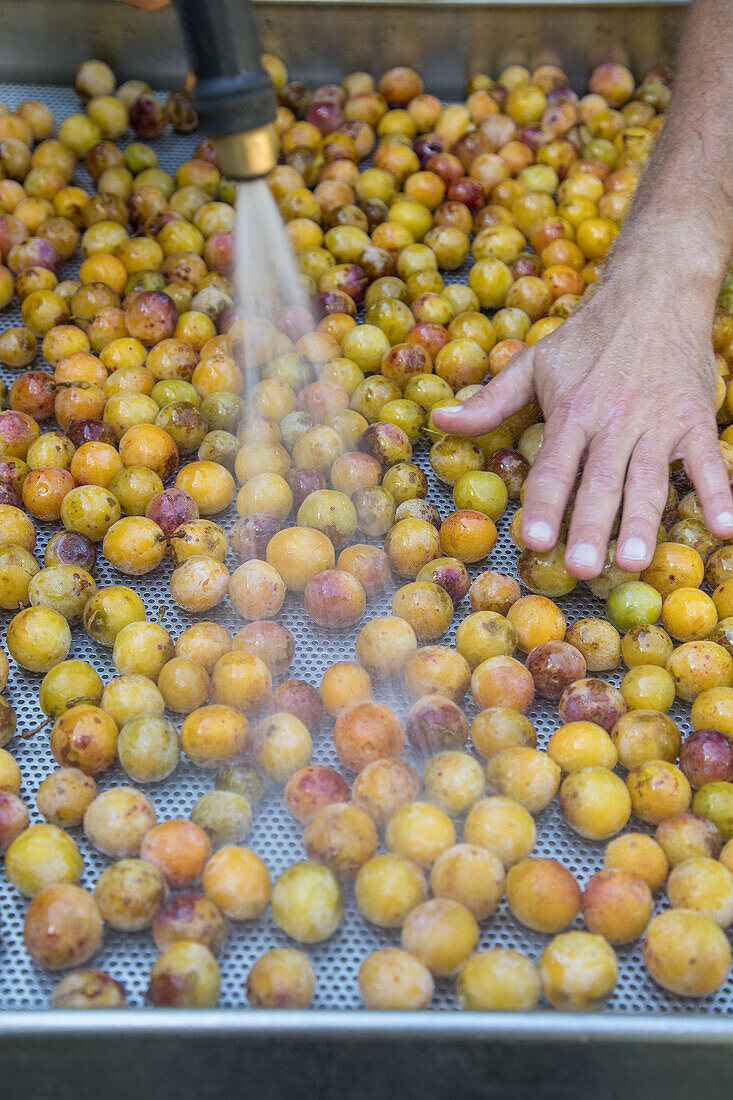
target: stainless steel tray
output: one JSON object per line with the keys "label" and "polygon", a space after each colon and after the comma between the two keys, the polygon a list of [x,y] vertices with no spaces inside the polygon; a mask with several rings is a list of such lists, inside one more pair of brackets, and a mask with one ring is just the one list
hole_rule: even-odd
{"label": "stainless steel tray", "polygon": [[[344,925],[332,939],[309,950],[317,975],[316,1010],[356,1008],[360,1005],[356,976],[362,958],[377,947],[398,942],[398,935],[377,929],[361,918],[351,899]],[[22,924],[26,903],[4,877],[0,875],[0,906],[7,963],[0,972],[0,1006],[22,1009],[46,1006],[55,979],[34,965],[22,946]],[[620,950],[621,978],[607,1010],[620,1015],[639,1012],[690,1015],[726,1013],[732,1003],[729,989],[698,1003],[666,995],[655,986],[641,964],[638,944]],[[287,675],[302,677],[317,685],[323,672],[334,661],[352,655],[356,630],[336,633],[317,628],[305,614],[300,598],[288,598],[281,618],[296,637],[296,657]],[[245,1004],[244,980],[254,960],[268,947],[288,941],[267,916],[259,922],[234,924],[221,954],[222,1006],[239,1007]],[[304,855],[301,830],[285,809],[280,790],[272,786],[263,802],[256,806],[254,827],[246,842],[264,858],[273,876]],[[150,968],[156,952],[150,936],[106,932],[104,946],[93,962],[125,983],[132,1005],[142,1006]],[[602,863],[604,845],[583,841],[566,828],[555,801],[539,818],[537,853],[559,855],[583,883]],[[213,786],[212,774],[184,762],[169,780],[145,787],[162,817],[187,816],[199,795]],[[151,618],[164,606],[164,622],[174,638],[194,619],[173,605],[167,588],[171,563],[167,559],[161,570],[133,581]],[[515,923],[504,904],[495,916],[483,924],[481,946],[506,945],[538,956],[547,940]],[[16,736],[13,746],[24,777],[23,792],[30,801],[41,779],[54,767],[45,730],[27,742]],[[19,730],[36,725],[38,677],[14,667],[7,695],[17,709]],[[60,118],[75,107],[75,97],[68,89],[0,85],[0,101],[11,107],[30,92],[47,102]],[[115,674],[109,650],[97,646],[79,626],[74,629],[73,655],[87,658],[106,679]],[[198,137],[181,138],[168,135],[156,143],[161,165],[171,170],[192,151]],[[581,584],[561,602],[568,621],[602,611],[602,604]],[[499,522],[499,540],[490,557],[490,566],[515,573],[517,553],[506,532],[512,509]],[[428,444],[420,443],[415,455],[430,476],[430,495],[444,515],[453,508],[450,491],[438,482],[427,463]],[[531,711],[541,746],[558,723],[556,707],[539,699]],[[314,761],[338,765],[331,739],[331,725],[325,721],[314,733]],[[85,861],[84,885],[92,886],[108,861],[89,846],[77,830]],[[440,981],[432,1007],[443,1011],[455,1007],[451,981]],[[96,573],[98,584],[126,582],[100,555]],[[388,614],[397,581],[385,595],[369,602],[368,616]],[[399,689],[383,689],[384,697],[404,716],[409,704]],[[216,610],[219,618],[234,631],[242,624],[227,603]],[[112,769],[100,778],[104,788],[128,781],[121,771]],[[56,525],[39,524],[38,559]],[[683,728],[689,728],[688,708],[676,705],[673,714]],[[4,326],[20,323],[19,313],[7,309],[1,318]],[[233,511],[221,520],[227,530],[234,518]],[[486,562],[470,568],[473,576],[487,567]],[[618,683],[621,671],[609,677]],[[452,639],[455,623],[444,640]],[[457,619],[467,614],[463,605]],[[41,820],[33,807],[33,820]]]}
{"label": "stainless steel tray", "polygon": [[[374,948],[397,942],[397,936],[369,926],[349,903],[343,927],[331,940],[310,950],[318,981],[313,1012],[236,1011],[245,1004],[244,979],[254,959],[270,946],[287,942],[268,917],[255,924],[234,924],[220,957],[223,978],[221,1008],[204,1012],[154,1012],[140,1008],[155,951],[149,936],[106,933],[104,948],[93,960],[124,982],[136,1011],[87,1014],[47,1011],[41,1017],[28,1010],[46,1007],[53,981],[32,963],[22,947],[23,902],[3,878],[0,882],[2,968],[0,972],[0,1047],[5,1048],[36,1030],[59,1040],[125,1036],[165,1040],[195,1031],[197,1038],[337,1037],[341,1040],[454,1039],[603,1041],[726,1044],[733,1038],[731,983],[713,997],[693,1002],[669,996],[655,986],[640,963],[638,946],[620,950],[621,977],[606,1012],[580,1018],[544,1011],[529,1015],[457,1013],[450,982],[439,982],[431,1012],[392,1014],[360,1011],[356,976],[361,959]],[[681,15],[681,4],[530,5],[460,3],[424,6],[352,0],[332,4],[311,0],[261,0],[258,6],[267,46],[284,50],[294,75],[326,80],[359,63],[377,69],[392,60],[404,59],[410,27],[420,29],[421,61],[429,82],[440,57],[424,26],[449,18],[491,28],[494,48],[475,61],[462,34],[452,40],[443,87],[458,93],[464,74],[477,66],[492,71],[506,53],[495,53],[513,32],[520,51],[511,60],[531,60],[536,45],[553,29],[572,44],[572,26],[581,27],[580,70],[595,62],[594,44],[624,57],[626,47],[646,40],[648,61],[667,61]],[[48,16],[49,8],[68,8],[64,43],[77,34],[83,40],[81,52],[64,55],[63,76],[68,81],[76,58],[105,52],[122,74],[141,73],[155,78],[158,56],[137,41],[138,66],[127,50],[129,40],[111,35],[108,42],[116,56],[89,45],[89,29],[122,16],[141,28],[149,17],[96,0],[71,5],[62,0],[0,0],[0,24],[11,33],[0,37],[0,75],[14,74],[31,60],[26,47],[12,58],[13,26],[4,16],[23,7],[25,28],[33,9]],[[282,617],[297,639],[296,658],[288,675],[300,676],[317,685],[326,666],[353,649],[354,636],[321,631],[307,619],[298,601],[288,601]],[[256,811],[254,828],[247,841],[266,861],[274,878],[285,866],[303,856],[302,833],[286,812],[276,791]],[[602,862],[603,846],[580,840],[568,832],[554,804],[540,816],[537,852],[562,857],[583,884]],[[198,795],[212,786],[212,777],[184,763],[169,781],[146,788],[162,817],[188,814]],[[382,17],[397,31],[384,60],[356,60],[345,43],[352,19],[366,19],[367,30]],[[513,945],[536,958],[547,940],[518,926],[504,907],[482,927],[481,946]],[[190,622],[168,599],[168,568],[135,582],[150,613],[166,604],[165,624],[174,637]],[[44,733],[29,742],[13,742],[24,777],[23,794],[30,800],[41,778],[53,767]],[[61,116],[76,107],[72,93],[62,88],[0,84],[0,101],[11,107],[30,94],[43,99]],[[38,678],[14,670],[7,694],[19,713],[19,730],[36,722]],[[167,136],[155,143],[162,167],[173,167],[189,154],[198,139]],[[114,674],[109,656],[76,629],[72,655],[87,656],[105,678]],[[506,534],[511,512],[504,515],[490,566],[515,573],[516,552]],[[561,603],[569,622],[602,607],[582,585]],[[542,745],[558,721],[554,708],[540,703],[531,712]],[[335,763],[328,724],[315,733],[314,761]],[[83,842],[86,885],[91,885],[106,862]],[[45,37],[34,37],[39,59],[33,75],[59,64],[44,47]],[[450,496],[431,476],[431,495],[444,513],[452,507]],[[369,602],[368,615],[388,614],[393,589],[384,598]],[[176,77],[176,38],[167,32],[155,41],[170,44],[170,76]],[[103,560],[96,571],[99,585],[122,579]],[[320,35],[322,18],[333,18],[340,45]],[[318,25],[318,46],[304,48],[300,32]],[[683,730],[689,729],[687,708],[675,707],[673,714]],[[128,781],[121,772],[104,775],[102,787]],[[7,310],[0,321],[4,327],[18,322],[18,315]],[[241,625],[230,609],[221,619],[234,629]],[[422,446],[415,457],[427,468],[427,448]],[[39,557],[52,529],[39,537]],[[404,699],[389,700],[404,715]]]}
{"label": "stainless steel tray", "polygon": [[[449,97],[461,94],[467,74],[478,71],[497,72],[508,63],[536,64],[551,61],[562,64],[576,87],[585,81],[590,67],[603,60],[617,59],[639,72],[671,59],[686,5],[685,0],[608,0],[604,3],[579,0],[409,0],[253,0],[264,47],[284,57],[296,77],[315,83],[336,79],[357,68],[375,73],[395,64],[414,64],[426,75],[431,91]],[[121,79],[141,76],[160,88],[177,85],[186,71],[180,31],[172,9],[142,12],[113,0],[0,0],[0,79],[64,84],[82,60],[96,56],[108,61]]]}

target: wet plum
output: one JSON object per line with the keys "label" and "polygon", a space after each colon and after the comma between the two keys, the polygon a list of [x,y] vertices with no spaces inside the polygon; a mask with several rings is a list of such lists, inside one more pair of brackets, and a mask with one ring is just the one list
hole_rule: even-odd
{"label": "wet plum", "polygon": [[192,522],[199,519],[199,509],[194,499],[184,489],[170,488],[158,493],[152,498],[147,506],[145,514],[147,518],[153,520],[160,527],[167,539],[182,524]]}
{"label": "wet plum", "polygon": [[431,754],[447,749],[463,749],[467,742],[469,730],[468,721],[461,707],[443,695],[431,694],[418,699],[411,708],[406,719],[406,733],[411,744],[420,751]]}
{"label": "wet plum", "polygon": [[282,530],[282,522],[275,517],[264,513],[254,513],[238,519],[230,531],[228,537],[230,546],[243,562],[256,558],[264,560],[268,544],[273,535]]}
{"label": "wet plum", "polygon": [[293,775],[286,785],[284,795],[287,808],[301,824],[307,824],[320,809],[333,803],[348,801],[350,794],[349,784],[334,768],[322,765],[308,765]]}
{"label": "wet plum", "polygon": [[627,707],[622,695],[618,688],[599,679],[593,678],[582,678],[567,686],[560,697],[559,711],[562,722],[591,721],[610,731],[618,720],[626,713]]}
{"label": "wet plum", "polygon": [[296,512],[310,493],[327,488],[327,482],[319,471],[306,467],[301,467],[289,471],[284,475],[293,495],[293,507]]}
{"label": "wet plum", "polygon": [[733,738],[720,730],[709,728],[696,730],[687,737],[682,746],[680,753],[680,767],[694,789],[699,788],[710,782],[729,781],[733,780]]}
{"label": "wet plum", "polygon": [[270,714],[285,712],[297,716],[311,731],[321,720],[324,713],[323,703],[319,692],[308,682],[298,679],[291,679],[285,681],[277,687],[270,697],[268,708]]}
{"label": "wet plum", "polygon": [[584,677],[586,670],[586,663],[581,653],[568,643],[560,641],[548,641],[533,648],[527,656],[526,666],[532,675],[537,693],[547,699],[559,699],[569,685]]}

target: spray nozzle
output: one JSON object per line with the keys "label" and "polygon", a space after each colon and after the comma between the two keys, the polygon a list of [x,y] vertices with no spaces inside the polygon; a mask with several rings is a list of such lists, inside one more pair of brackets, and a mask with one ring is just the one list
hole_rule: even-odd
{"label": "spray nozzle", "polygon": [[202,128],[215,141],[220,167],[224,175],[237,179],[251,179],[267,174],[277,164],[278,146],[273,124],[276,117],[276,103],[271,81],[260,65],[260,44],[250,0],[175,0],[190,62],[196,78],[194,101]]}

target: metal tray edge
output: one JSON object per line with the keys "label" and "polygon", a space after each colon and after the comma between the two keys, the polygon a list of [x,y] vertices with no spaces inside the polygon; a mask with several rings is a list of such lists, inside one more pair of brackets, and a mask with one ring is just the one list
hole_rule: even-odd
{"label": "metal tray edge", "polygon": [[563,1041],[584,1044],[592,1042],[717,1045],[733,1046],[733,1019],[656,1017],[632,1014],[623,1017],[600,1014],[576,1015],[545,1011],[528,1014],[496,1013],[435,1013],[352,1010],[167,1010],[142,1009],[132,1012],[116,1010],[93,1011],[51,1010],[40,1015],[33,1011],[7,1011],[0,1014],[0,1048],[18,1038],[34,1035],[48,1039],[96,1039],[106,1035],[119,1037],[154,1036],[161,1038],[186,1035],[186,1039],[201,1040],[226,1037],[243,1041],[335,1038],[346,1041],[368,1042],[390,1040],[489,1042]]}

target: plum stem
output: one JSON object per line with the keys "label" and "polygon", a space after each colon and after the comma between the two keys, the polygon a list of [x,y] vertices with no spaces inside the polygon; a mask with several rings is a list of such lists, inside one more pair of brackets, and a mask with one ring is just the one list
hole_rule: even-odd
{"label": "plum stem", "polygon": [[[23,732],[19,735],[24,739],[30,739],[51,723],[55,722],[57,716],[50,715],[40,722],[37,726]],[[93,705],[97,705],[99,701],[99,696],[81,696],[68,701],[64,709],[67,710],[74,706],[84,703],[89,703]]]}

